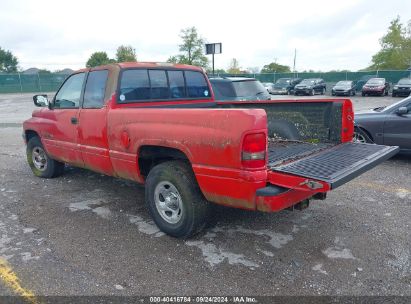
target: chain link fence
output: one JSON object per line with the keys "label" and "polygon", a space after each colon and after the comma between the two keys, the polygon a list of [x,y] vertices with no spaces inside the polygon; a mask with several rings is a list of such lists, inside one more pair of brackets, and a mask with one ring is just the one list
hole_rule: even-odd
{"label": "chain link fence", "polygon": [[61,84],[69,75],[65,74],[53,73],[46,73],[30,74],[16,73],[14,74],[0,74],[0,93],[7,93],[30,92],[52,92],[57,90]]}
{"label": "chain link fence", "polygon": [[[394,71],[378,71],[356,72],[313,72],[291,73],[271,73],[249,74],[218,74],[214,76],[226,77],[233,76],[252,77],[264,82],[271,82],[275,83],[279,78],[320,78],[324,79],[327,84],[327,90],[330,90],[335,83],[341,80],[346,80],[359,81],[364,76],[372,75],[376,77],[386,78],[391,83],[397,83],[399,79],[404,78],[411,77],[411,71],[405,70],[402,71],[396,70]],[[68,74],[52,73],[45,73],[31,74],[18,73],[14,74],[0,74],[0,93],[36,92],[51,92],[56,91],[64,80],[69,76]]]}

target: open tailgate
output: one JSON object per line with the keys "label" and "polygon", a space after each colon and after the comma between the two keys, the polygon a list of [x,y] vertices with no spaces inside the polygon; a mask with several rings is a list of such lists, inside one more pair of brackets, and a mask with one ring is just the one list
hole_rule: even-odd
{"label": "open tailgate", "polygon": [[284,164],[272,166],[268,165],[269,169],[275,172],[281,173],[285,173],[305,178],[310,178],[315,180],[322,181],[329,184],[331,189],[334,189],[353,179],[363,173],[367,171],[398,153],[399,148],[395,146],[388,146],[369,144],[346,142],[314,153],[301,159],[289,162]]}

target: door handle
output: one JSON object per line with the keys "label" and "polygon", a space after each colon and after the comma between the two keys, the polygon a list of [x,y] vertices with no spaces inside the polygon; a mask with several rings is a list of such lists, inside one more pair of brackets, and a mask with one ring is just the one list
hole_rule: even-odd
{"label": "door handle", "polygon": [[73,124],[77,124],[78,122],[78,121],[77,117],[71,117],[71,123]]}

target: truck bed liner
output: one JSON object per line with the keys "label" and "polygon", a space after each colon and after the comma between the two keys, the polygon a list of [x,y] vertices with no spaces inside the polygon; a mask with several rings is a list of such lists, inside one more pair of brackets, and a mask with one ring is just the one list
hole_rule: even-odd
{"label": "truck bed liner", "polygon": [[[370,144],[364,144],[348,142],[329,147],[325,147],[321,150],[312,150],[315,148],[310,148],[312,153],[310,155],[295,161],[281,164],[276,166],[269,163],[269,168],[272,170],[324,181],[330,184],[331,188],[335,188],[345,183],[396,154],[400,148],[394,147]],[[303,149],[302,147],[297,149]]]}
{"label": "truck bed liner", "polygon": [[330,147],[336,144],[324,143],[311,143],[298,141],[278,140],[271,140],[270,138],[268,146],[268,163],[270,168],[275,167],[288,162],[302,158]]}

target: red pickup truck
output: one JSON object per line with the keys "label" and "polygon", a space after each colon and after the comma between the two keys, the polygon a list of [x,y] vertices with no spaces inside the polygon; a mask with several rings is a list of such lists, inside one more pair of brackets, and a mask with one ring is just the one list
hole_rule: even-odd
{"label": "red pickup truck", "polygon": [[45,95],[33,96],[34,103],[42,108],[34,111],[31,118],[24,122],[24,138],[27,145],[27,159],[34,175],[47,178],[55,177],[63,173],[65,164],[85,168],[108,175],[146,184],[145,199],[151,215],[161,230],[174,237],[188,237],[202,229],[209,214],[210,202],[238,208],[271,212],[289,208],[303,209],[308,206],[309,199],[324,199],[327,192],[347,182],[397,153],[398,147],[353,143],[353,108],[349,99],[323,99],[228,102],[217,102],[204,70],[194,66],[157,63],[121,63],[77,71],[67,78],[50,103]]}

